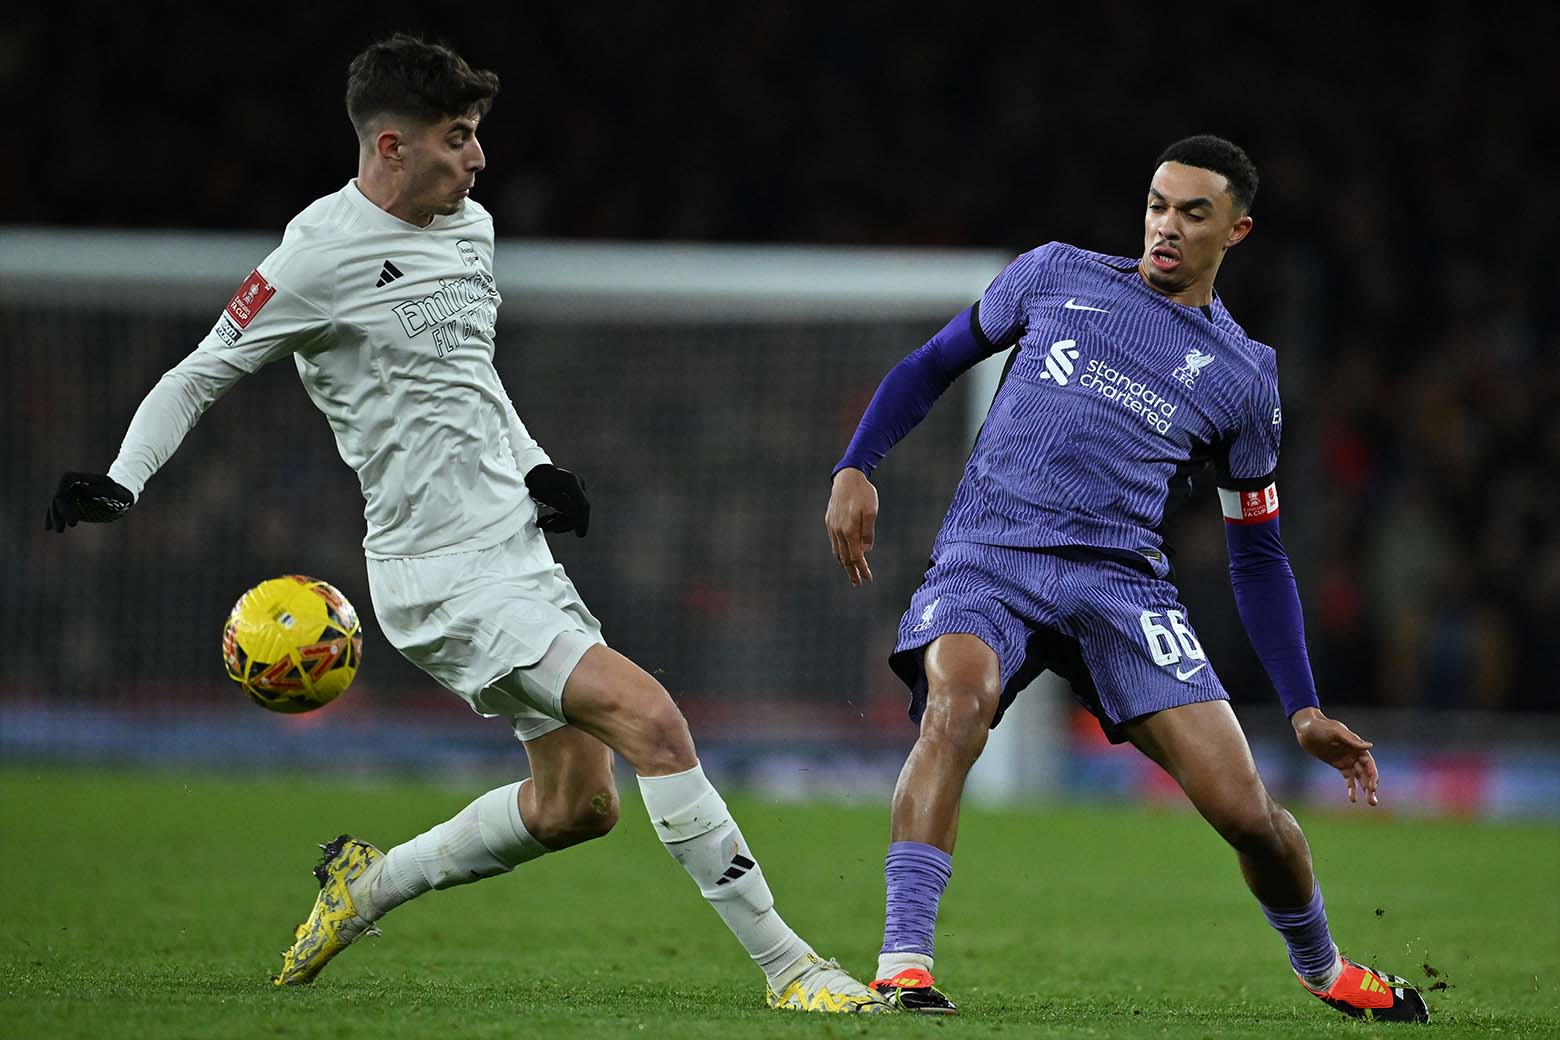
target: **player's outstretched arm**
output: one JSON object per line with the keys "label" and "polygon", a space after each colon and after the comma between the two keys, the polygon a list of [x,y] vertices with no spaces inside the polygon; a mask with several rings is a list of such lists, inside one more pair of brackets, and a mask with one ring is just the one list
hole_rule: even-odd
{"label": "player's outstretched arm", "polygon": [[846,467],[835,474],[825,520],[835,558],[855,588],[874,579],[865,558],[873,547],[878,507],[878,496],[875,488],[862,470]]}
{"label": "player's outstretched arm", "polygon": [[197,349],[162,377],[138,407],[122,443],[119,455],[107,474],[67,472],[60,479],[46,516],[47,527],[60,533],[79,522],[106,522],[118,519],[136,502],[147,481],[168,460],[208,406],[246,375],[244,371],[209,353]]}

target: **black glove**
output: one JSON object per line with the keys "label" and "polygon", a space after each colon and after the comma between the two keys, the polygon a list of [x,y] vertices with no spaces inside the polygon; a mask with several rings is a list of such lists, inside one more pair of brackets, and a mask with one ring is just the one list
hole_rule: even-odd
{"label": "black glove", "polygon": [[60,479],[46,517],[46,528],[62,533],[67,526],[74,527],[80,521],[99,523],[116,520],[131,508],[135,499],[130,491],[106,475],[75,472],[67,472]]}
{"label": "black glove", "polygon": [[572,530],[579,537],[583,538],[589,529],[590,507],[582,481],[571,471],[545,463],[535,467],[527,473],[524,479],[531,497],[549,509],[538,518],[538,528],[549,533],[560,533]]}

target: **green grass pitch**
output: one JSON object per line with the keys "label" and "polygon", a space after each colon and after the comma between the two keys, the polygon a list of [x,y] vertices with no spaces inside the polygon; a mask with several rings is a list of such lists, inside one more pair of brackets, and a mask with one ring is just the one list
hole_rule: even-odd
{"label": "green grass pitch", "polygon": [[[1085,806],[1012,813],[967,812],[938,934],[939,979],[965,1010],[955,1019],[844,1019],[770,1012],[762,1007],[762,979],[654,838],[638,804],[626,799],[621,826],[605,840],[530,864],[510,876],[427,896],[387,917],[384,937],[350,949],[311,988],[276,992],[267,979],[313,898],[314,844],[347,829],[387,846],[449,816],[498,777],[461,786],[364,779],[60,770],[12,765],[0,771],[0,841],[7,877],[0,889],[0,1037],[286,1038],[899,1036],[982,1037],[1357,1037],[1418,1029],[1348,1022],[1300,991],[1281,948],[1241,884],[1231,854],[1193,814]],[[1349,953],[1430,986],[1435,1037],[1557,1037],[1560,1029],[1560,827],[1414,821],[1357,811],[1304,815],[1338,939]],[[875,797],[846,805],[782,805],[747,796],[731,801],[788,918],[818,949],[861,975],[871,971],[880,934],[886,809]]]}

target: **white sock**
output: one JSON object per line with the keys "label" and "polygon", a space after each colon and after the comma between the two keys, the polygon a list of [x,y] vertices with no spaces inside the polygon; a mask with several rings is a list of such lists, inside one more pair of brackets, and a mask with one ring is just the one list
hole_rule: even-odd
{"label": "white sock", "polygon": [[403,903],[432,889],[443,889],[502,874],[549,851],[527,831],[519,811],[518,790],[526,780],[490,791],[475,799],[456,816],[395,847],[351,885],[351,893],[360,915],[371,922]]}
{"label": "white sock", "polygon": [[889,953],[880,953],[876,978],[882,980],[890,979],[906,968],[920,968],[931,974],[933,966],[933,957],[909,952],[891,952]]}
{"label": "white sock", "polygon": [[717,791],[711,786],[699,764],[684,772],[660,777],[638,777],[643,800],[655,830],[671,854],[696,881],[702,893],[778,992],[795,977],[804,955],[813,952],[775,911],[773,897],[757,861]]}
{"label": "white sock", "polygon": [[1324,991],[1330,989],[1341,974],[1343,967],[1343,962],[1336,946],[1334,944],[1335,956],[1334,965],[1329,973],[1323,976],[1311,977],[1302,976],[1303,981],[1311,988]]}

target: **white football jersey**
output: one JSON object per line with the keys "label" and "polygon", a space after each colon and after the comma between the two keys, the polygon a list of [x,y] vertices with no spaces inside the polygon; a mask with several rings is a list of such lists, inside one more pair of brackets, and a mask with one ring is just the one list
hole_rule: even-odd
{"label": "white football jersey", "polygon": [[338,192],[315,201],[288,224],[281,245],[247,278],[198,348],[248,372],[291,353],[309,397],[330,422],[341,458],[357,472],[365,501],[365,554],[372,558],[425,556],[481,549],[501,543],[537,516],[522,477],[532,466],[549,461],[518,418],[494,367],[495,327],[500,297],[493,276],[494,234],[491,216],[469,198],[455,215],[438,216],[424,229],[404,222],[366,199],[353,180]]}

